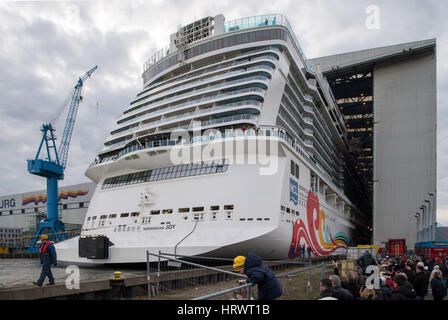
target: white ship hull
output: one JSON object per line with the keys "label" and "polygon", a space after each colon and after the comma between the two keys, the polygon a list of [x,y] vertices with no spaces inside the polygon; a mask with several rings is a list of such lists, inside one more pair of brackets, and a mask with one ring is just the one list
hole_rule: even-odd
{"label": "white ship hull", "polygon": [[[332,254],[347,244],[353,227],[345,215],[326,203],[322,194],[315,195],[310,189],[310,168],[288,144],[282,142],[277,145],[279,151],[270,154],[278,159],[278,166],[274,174],[260,175],[261,164],[230,164],[226,172],[131,185],[101,190],[102,180],[98,185],[89,207],[81,236],[107,236],[113,245],[109,249],[109,259],[89,259],[78,256],[78,237],[57,244],[58,260],[68,262],[101,264],[146,262],[146,252],[186,255],[209,255],[229,258],[251,252],[258,254],[264,259],[286,259],[291,256],[291,244],[298,248],[299,243],[312,248],[314,255]],[[144,163],[150,163],[157,167],[158,163],[166,163],[169,152],[150,157],[147,152],[135,152],[141,156],[138,160],[123,160],[121,173],[142,171]],[[289,164],[292,158],[300,167],[300,178],[291,177]],[[111,170],[109,163],[88,170],[87,174],[93,176],[98,172]],[[291,180],[295,180],[302,188],[291,191]],[[123,213],[139,212],[138,216],[119,217]],[[190,213],[179,213],[179,208],[190,208]],[[112,214],[117,214],[116,218],[98,219]],[[171,209],[172,213],[161,213],[166,209]],[[97,216],[95,220],[86,221],[91,216]],[[155,210],[160,210],[159,214],[150,214]],[[145,194],[148,201],[141,201]],[[202,211],[191,211],[202,207]],[[291,192],[297,195],[297,202]],[[275,144],[280,140],[273,139]]]}

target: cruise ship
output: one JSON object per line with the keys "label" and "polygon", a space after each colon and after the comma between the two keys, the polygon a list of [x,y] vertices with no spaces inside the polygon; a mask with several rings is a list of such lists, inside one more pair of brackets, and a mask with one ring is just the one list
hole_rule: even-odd
{"label": "cruise ship", "polygon": [[352,239],[358,210],[344,192],[344,156],[348,151],[347,133],[342,116],[327,82],[317,67],[309,63],[286,17],[280,14],[270,14],[227,21],[222,14],[212,17],[207,17],[182,27],[171,35],[169,45],[156,53],[143,65],[143,86],[118,120],[97,157],[85,173],[97,186],[88,208],[80,236],[56,244],[59,261],[97,264],[146,262],[146,252],[194,256],[232,257],[250,252],[256,253],[264,259],[285,259],[297,257],[300,245],[311,249],[312,255],[331,255],[345,249]]}

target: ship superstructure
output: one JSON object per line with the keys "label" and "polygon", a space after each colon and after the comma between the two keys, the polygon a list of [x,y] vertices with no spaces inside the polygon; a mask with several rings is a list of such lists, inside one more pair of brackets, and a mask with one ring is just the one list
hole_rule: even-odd
{"label": "ship superstructure", "polygon": [[90,204],[80,237],[65,241],[57,245],[60,260],[95,263],[115,263],[142,262],[146,260],[146,251],[196,255],[233,256],[253,251],[266,259],[278,259],[296,256],[299,246],[311,247],[314,255],[330,254],[348,246],[358,211],[344,193],[344,160],[348,147],[344,121],[327,82],[316,67],[308,62],[287,19],[280,13],[227,21],[220,15],[202,19],[181,28],[170,37],[170,45],[156,53],[144,64],[142,88],[118,120],[98,156],[85,173],[98,185]]}

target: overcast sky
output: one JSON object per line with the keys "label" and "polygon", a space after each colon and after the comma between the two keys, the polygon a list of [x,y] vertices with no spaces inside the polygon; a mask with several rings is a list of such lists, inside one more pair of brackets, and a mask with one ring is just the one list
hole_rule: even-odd
{"label": "overcast sky", "polygon": [[[281,13],[287,16],[308,58],[312,58],[346,52],[433,38],[437,38],[438,100],[438,221],[448,226],[448,167],[444,165],[448,162],[448,111],[446,105],[448,98],[448,28],[447,24],[448,2],[444,0],[365,1],[361,0],[237,0],[188,0],[46,1],[0,1],[0,195],[4,195],[46,189],[42,178],[28,174],[25,161],[34,157],[41,139],[40,127],[56,111],[75,85],[77,78],[96,65],[100,66],[91,78],[85,82],[83,93],[85,99],[80,106],[70,147],[67,168],[61,186],[89,182],[84,172],[102,147],[116,121],[142,86],[141,74],[143,63],[157,50],[168,45],[170,34],[175,32],[180,25],[185,25],[197,19],[222,13],[227,20],[269,13]],[[379,10],[379,29],[367,28],[366,23],[373,16],[367,8],[374,4]],[[62,135],[65,116],[56,125],[57,132]]]}

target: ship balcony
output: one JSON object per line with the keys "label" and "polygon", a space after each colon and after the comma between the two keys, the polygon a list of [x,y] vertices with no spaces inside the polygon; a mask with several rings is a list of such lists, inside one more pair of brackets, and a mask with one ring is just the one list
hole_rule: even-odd
{"label": "ship balcony", "polygon": [[308,117],[305,117],[304,120],[305,123],[309,125],[313,125],[313,119]]}
{"label": "ship balcony", "polygon": [[[124,111],[124,115],[127,117],[134,114],[147,109],[141,109],[150,103],[150,107],[154,107],[157,105],[171,103],[182,98],[189,98],[199,94],[204,93],[218,87],[222,87],[224,85],[219,83],[219,85],[208,87],[201,89],[195,90],[191,90],[185,93],[176,95],[165,99],[166,93],[161,94],[161,97],[156,98],[152,96],[147,97],[137,103],[139,104],[133,105],[131,104],[130,108]],[[275,66],[272,62],[267,61],[265,62],[270,65],[261,64],[250,67],[243,69],[245,73],[248,73],[258,71],[266,71],[269,73],[274,70]],[[223,81],[226,77],[226,74],[223,74]],[[175,89],[174,93],[180,90]],[[253,64],[253,62],[249,62],[248,64]],[[153,101],[161,99],[161,101]],[[241,73],[241,70],[238,71]]]}
{"label": "ship balcony", "polygon": [[[260,96],[260,98],[264,98],[266,90],[256,87],[249,88],[243,89],[222,93],[208,97],[204,97],[199,100],[190,101],[184,104],[191,107],[196,106],[203,104],[209,104],[228,99],[231,97],[235,98],[237,96],[246,96],[256,94]],[[113,135],[109,136],[105,143],[107,144],[111,141],[134,133],[150,127],[155,126],[163,125],[173,120],[173,119],[164,118],[164,119],[159,120],[148,123],[145,124],[143,129],[139,127],[130,128],[126,130]],[[184,115],[179,115],[174,117],[179,118]],[[202,110],[207,110],[206,108]]]}
{"label": "ship balcony", "polygon": [[303,105],[303,109],[307,112],[313,114],[314,114],[313,108],[307,105]]}
{"label": "ship balcony", "polygon": [[[163,81],[144,88],[131,103],[132,104],[146,98],[150,94],[157,94],[183,84],[188,87],[192,82],[197,80],[207,82],[211,79],[221,77],[224,72],[228,74],[239,72],[244,66],[248,66],[252,64],[263,59],[267,59],[271,60],[275,63],[278,59],[280,52],[280,50],[274,47],[265,47],[261,49],[251,51],[246,55],[241,55],[231,59],[229,59],[205,66],[196,68],[192,65],[192,70],[180,75],[178,75]],[[262,58],[259,54],[266,54]],[[265,56],[269,54],[269,58]]]}
{"label": "ship balcony", "polygon": [[[241,73],[241,69],[234,71],[228,71],[229,70],[235,69],[235,67],[242,66],[242,67],[251,65],[259,61],[271,61],[275,64],[279,59],[269,54],[269,51],[266,50],[266,55],[253,58],[248,57],[242,60],[245,57],[237,57],[234,62],[222,68],[222,64],[228,61],[233,61],[231,60],[227,60],[214,67],[205,67],[206,69],[198,75],[187,77],[185,76],[191,73],[195,73],[195,70],[191,71],[185,75],[167,80],[166,84],[153,89],[147,89],[143,92],[138,94],[136,98],[130,103],[131,106],[136,103],[151,96],[156,97],[156,95],[167,95],[179,91],[205,84],[222,79],[223,75],[228,76],[235,74]],[[227,70],[228,72],[223,74],[222,72]],[[184,82],[189,82],[186,84],[181,84]],[[218,72],[218,75],[212,75]]]}
{"label": "ship balcony", "polygon": [[314,136],[313,132],[314,131],[310,129],[306,129],[305,127],[304,132],[307,136],[313,137]]}
{"label": "ship balcony", "polygon": [[[228,111],[232,111],[246,108],[251,108],[259,111],[260,113],[262,107],[262,103],[258,101],[252,100],[244,101],[222,105],[220,105],[204,109],[194,110],[196,111],[176,115],[169,117],[165,117],[159,120],[149,122],[144,124],[137,127],[130,128],[117,134],[111,135],[106,141],[106,143],[110,142],[117,139],[131,135],[137,134],[145,130],[162,126],[168,125],[172,123],[179,122],[192,119],[200,115],[205,115],[208,113],[212,114],[221,112],[224,110]],[[235,94],[242,94],[247,92],[260,93],[264,93],[264,90],[259,88],[252,88],[252,89],[237,93]],[[229,97],[230,95],[222,94],[221,97]],[[116,147],[112,145],[109,145],[110,150],[111,149]],[[220,97],[215,96],[216,99]],[[206,101],[210,102],[207,98]]]}
{"label": "ship balcony", "polygon": [[[139,114],[131,116],[127,116],[118,121],[120,125],[119,127],[110,133],[112,134],[126,126],[129,126],[137,122],[142,118],[154,117],[171,111],[176,110],[176,111],[191,105],[199,100],[192,100],[185,103],[175,105],[167,108],[161,109],[154,111],[146,111],[142,114]],[[194,93],[199,94],[202,90],[206,91],[218,88],[221,90],[228,88],[235,84],[249,83],[253,81],[262,81],[267,87],[270,80],[267,76],[256,75],[258,76],[244,77],[245,78],[230,81],[226,81],[217,85],[211,86],[204,89],[197,90],[193,90],[188,94]],[[176,97],[180,99],[183,95],[179,95]],[[242,75],[242,73],[238,73],[238,75]],[[133,120],[135,122],[128,123]],[[163,103],[166,104],[167,100]],[[199,101],[203,100],[201,99]]]}

